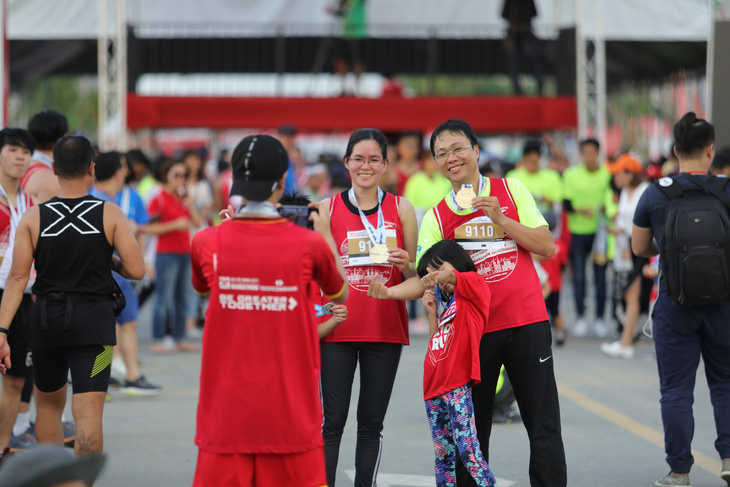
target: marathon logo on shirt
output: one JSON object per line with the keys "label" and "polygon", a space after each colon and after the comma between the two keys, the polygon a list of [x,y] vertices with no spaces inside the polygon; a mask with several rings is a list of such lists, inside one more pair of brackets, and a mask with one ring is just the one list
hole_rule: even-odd
{"label": "marathon logo on shirt", "polygon": [[454,340],[455,329],[453,325],[453,321],[449,321],[440,326],[436,333],[431,338],[428,348],[428,356],[432,364],[434,364],[447,358],[452,344]]}
{"label": "marathon logo on shirt", "polygon": [[461,224],[454,231],[454,240],[465,249],[473,260],[479,274],[483,276],[487,282],[494,282],[502,280],[509,276],[515,269],[519,256],[517,243],[502,229],[485,216],[478,216]]}
{"label": "marathon logo on shirt", "polygon": [[290,311],[294,309],[298,306],[298,301],[293,297],[268,295],[236,294],[219,294],[219,303],[223,309],[234,310],[257,311],[268,311],[279,312]]}
{"label": "marathon logo on shirt", "polygon": [[289,293],[298,291],[298,285],[286,286],[282,279],[278,279],[275,281],[273,286],[261,284],[258,278],[237,277],[225,276],[219,276],[219,290],[250,291],[255,291]]}

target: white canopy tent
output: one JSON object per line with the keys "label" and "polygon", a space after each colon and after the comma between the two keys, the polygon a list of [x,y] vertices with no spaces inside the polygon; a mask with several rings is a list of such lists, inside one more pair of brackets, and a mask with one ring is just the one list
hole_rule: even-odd
{"label": "white canopy tent", "polygon": [[[100,8],[103,4],[116,3],[126,14],[126,24],[133,26],[137,37],[185,37],[193,31],[199,36],[202,31],[211,36],[258,37],[287,35],[320,36],[339,32],[339,21],[331,12],[338,0],[209,0],[205,2],[188,0],[0,0],[7,2],[7,38],[13,40],[103,39],[105,43],[117,43],[121,50],[114,54],[126,58],[126,40],[120,44],[120,20],[117,9],[108,8],[106,22]],[[535,0],[538,14],[532,25],[538,37],[555,38],[559,29],[576,26],[577,95],[579,110],[579,135],[586,135],[589,126],[593,126],[600,138],[604,134],[606,94],[605,65],[605,41],[707,41],[710,29],[708,0]],[[507,24],[501,15],[503,2],[494,0],[464,0],[446,3],[441,0],[366,0],[366,20],[369,37],[456,38],[502,38]],[[100,50],[99,64],[100,88],[116,86],[115,101],[104,98],[115,90],[100,90],[100,106],[117,107],[101,117],[100,121],[118,116],[124,109],[122,87],[127,86],[116,69],[109,69],[110,63],[119,63],[120,59],[105,59]],[[593,43],[594,50],[586,50],[586,42]],[[102,78],[111,73],[106,83]]]}
{"label": "white canopy tent", "polygon": [[[166,32],[184,34],[186,26],[209,24],[213,32],[240,31],[240,25],[252,26],[250,35],[278,35],[283,27],[285,34],[316,34],[336,28],[336,20],[327,12],[336,0],[208,0],[204,2],[188,0],[127,0],[127,21],[140,28],[167,25]],[[440,0],[367,0],[366,11],[370,36],[383,37],[397,33],[401,36],[428,37],[435,33],[438,37],[501,37],[506,23],[501,17],[502,0],[461,0],[457,3]],[[602,2],[584,1],[581,10],[585,36],[592,39],[595,35],[596,18],[601,18],[605,40],[705,41],[708,33],[708,0],[616,0]],[[6,0],[8,9],[8,38],[14,40],[69,39],[93,39],[97,37],[97,0]],[[533,24],[538,35],[548,37],[557,33],[557,28],[575,25],[574,0],[536,0],[538,15]]]}

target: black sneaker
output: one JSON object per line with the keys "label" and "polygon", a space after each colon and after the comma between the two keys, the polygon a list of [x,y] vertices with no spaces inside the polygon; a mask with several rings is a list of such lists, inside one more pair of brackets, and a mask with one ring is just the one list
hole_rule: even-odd
{"label": "black sneaker", "polygon": [[133,381],[125,380],[123,385],[120,390],[124,395],[141,396],[155,396],[160,394],[162,388],[156,385],[150,384],[144,376],[140,376],[139,378]]}
{"label": "black sneaker", "polygon": [[109,387],[113,387],[117,388],[121,386],[121,382],[115,378],[111,376],[110,375],[109,382]]}

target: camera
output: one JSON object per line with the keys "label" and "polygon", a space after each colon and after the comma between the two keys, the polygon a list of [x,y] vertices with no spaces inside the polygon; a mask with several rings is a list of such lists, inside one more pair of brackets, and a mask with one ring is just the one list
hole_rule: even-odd
{"label": "camera", "polygon": [[309,214],[314,211],[317,211],[316,208],[309,208],[308,206],[298,205],[281,205],[279,210],[280,215],[299,226],[310,229],[313,229],[313,222],[309,220]]}

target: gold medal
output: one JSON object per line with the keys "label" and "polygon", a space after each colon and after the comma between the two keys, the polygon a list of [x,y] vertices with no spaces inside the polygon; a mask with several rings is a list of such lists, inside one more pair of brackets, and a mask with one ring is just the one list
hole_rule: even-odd
{"label": "gold medal", "polygon": [[467,209],[471,208],[472,204],[472,199],[476,197],[476,195],[473,190],[470,186],[463,186],[461,190],[457,193],[455,199],[460,208]]}
{"label": "gold medal", "polygon": [[370,258],[374,263],[379,264],[385,263],[388,259],[389,255],[386,245],[382,244],[376,244],[371,247],[369,253]]}

